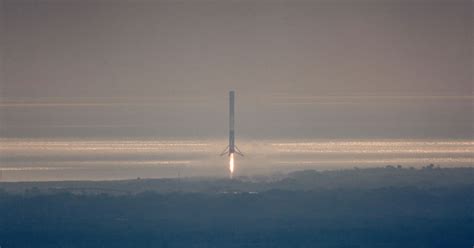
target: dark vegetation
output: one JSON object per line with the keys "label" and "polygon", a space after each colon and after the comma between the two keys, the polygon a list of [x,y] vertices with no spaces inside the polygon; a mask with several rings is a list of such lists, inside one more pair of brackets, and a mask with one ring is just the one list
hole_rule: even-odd
{"label": "dark vegetation", "polygon": [[419,170],[388,167],[377,169],[360,169],[324,172],[306,171],[292,173],[286,177],[277,180],[273,178],[241,178],[237,180],[207,179],[158,179],[99,182],[0,183],[0,196],[0,244],[1,248],[20,247],[354,247],[473,247],[474,240],[474,168],[442,169],[429,167]]}

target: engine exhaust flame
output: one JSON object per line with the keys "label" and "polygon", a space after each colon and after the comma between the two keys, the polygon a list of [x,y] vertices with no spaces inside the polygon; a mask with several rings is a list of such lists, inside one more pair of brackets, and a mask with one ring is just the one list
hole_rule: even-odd
{"label": "engine exhaust flame", "polygon": [[230,158],[229,165],[230,178],[234,177],[233,176],[234,170],[234,153],[231,153],[229,157]]}

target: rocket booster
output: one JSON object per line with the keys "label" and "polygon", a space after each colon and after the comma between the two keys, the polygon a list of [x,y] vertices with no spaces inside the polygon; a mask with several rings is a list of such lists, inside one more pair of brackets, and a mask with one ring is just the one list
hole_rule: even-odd
{"label": "rocket booster", "polygon": [[236,153],[242,156],[244,156],[243,155],[235,144],[235,131],[234,127],[235,115],[235,111],[234,107],[235,103],[235,92],[230,90],[229,95],[229,143],[225,150],[221,153],[221,156],[225,154],[232,155],[230,154]]}
{"label": "rocket booster", "polygon": [[229,154],[235,152],[235,143],[234,116],[235,112],[234,111],[234,103],[235,93],[234,91],[230,91],[229,94],[229,146]]}

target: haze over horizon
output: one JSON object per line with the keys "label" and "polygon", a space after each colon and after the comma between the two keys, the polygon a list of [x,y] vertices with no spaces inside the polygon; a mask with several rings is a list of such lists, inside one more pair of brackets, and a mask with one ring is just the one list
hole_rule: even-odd
{"label": "haze over horizon", "polygon": [[256,138],[473,138],[473,100],[472,75],[473,69],[472,0],[442,1],[367,1],[232,1],[94,1],[2,0],[0,13],[2,73],[0,88],[0,137],[131,137],[224,138],[226,134],[227,90],[236,90],[236,121],[237,137]]}

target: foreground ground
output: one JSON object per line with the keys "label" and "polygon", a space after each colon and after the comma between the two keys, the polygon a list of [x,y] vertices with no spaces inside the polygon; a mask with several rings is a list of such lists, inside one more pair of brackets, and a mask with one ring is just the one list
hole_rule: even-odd
{"label": "foreground ground", "polygon": [[3,191],[0,195],[0,247],[7,247],[381,247],[472,247],[474,243],[474,172],[473,168],[441,169],[429,167],[419,170],[388,167],[387,168],[325,172],[306,171],[293,173],[283,178],[242,178],[235,180],[211,179],[171,179],[98,182],[10,183],[0,184]]}

